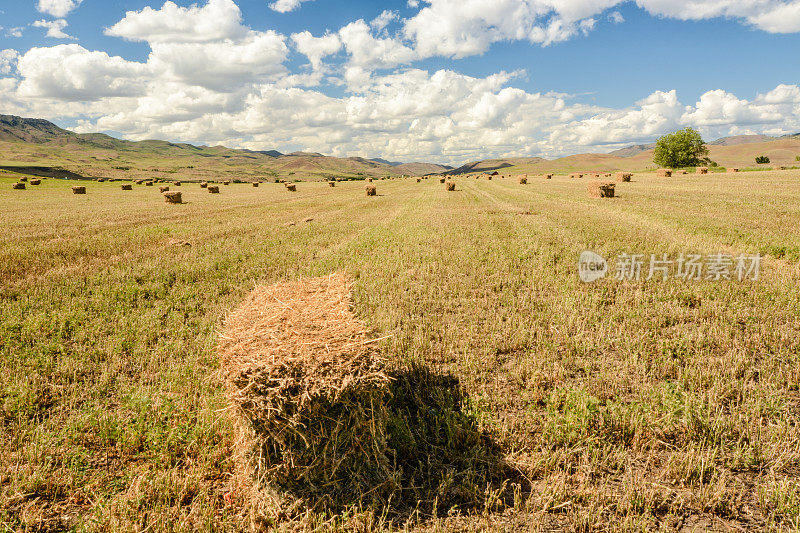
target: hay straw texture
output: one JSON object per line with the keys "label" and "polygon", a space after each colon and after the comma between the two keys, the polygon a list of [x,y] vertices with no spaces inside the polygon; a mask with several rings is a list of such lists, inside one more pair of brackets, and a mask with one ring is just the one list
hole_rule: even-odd
{"label": "hay straw texture", "polygon": [[206,188],[208,187],[208,183],[206,182],[201,182],[200,185],[201,188]]}
{"label": "hay straw texture", "polygon": [[145,181],[144,184],[146,186],[153,186],[153,181]]}
{"label": "hay straw texture", "polygon": [[728,174],[729,173],[735,173],[739,172],[739,168],[733,167],[731,167],[727,169]]}
{"label": "hay straw texture", "polygon": [[181,186],[182,184],[182,182],[180,181],[177,181],[173,182],[173,185],[176,186]]}
{"label": "hay straw texture", "polygon": [[592,181],[588,183],[588,188],[589,196],[593,198],[612,198],[615,194],[615,184],[612,182]]}
{"label": "hay straw texture", "polygon": [[26,187],[25,183],[21,182],[17,182],[17,183],[12,184],[12,189],[19,190],[24,190],[27,188]]}
{"label": "hay straw texture", "polygon": [[209,193],[214,194],[219,194],[220,190],[218,185],[209,185],[207,188]]}
{"label": "hay straw texture", "polygon": [[340,274],[256,287],[239,308],[228,316],[219,344],[219,351],[228,399],[235,409],[236,445],[242,485],[251,484],[251,505],[280,503],[274,489],[291,492],[296,497],[322,500],[334,507],[338,501],[358,499],[367,492],[381,498],[395,489],[394,477],[385,454],[386,438],[383,429],[386,417],[383,402],[389,383],[364,324],[354,317],[349,308],[350,288],[345,276]]}
{"label": "hay straw texture", "polygon": [[336,186],[336,182],[332,180],[327,182],[329,186],[330,187],[334,187]]}
{"label": "hay straw texture", "polygon": [[177,204],[182,204],[182,193],[178,191],[169,191],[163,193],[164,198],[166,203]]}
{"label": "hay straw texture", "polygon": [[366,181],[371,183],[372,181],[373,183],[373,178],[369,177],[371,178],[367,178]]}
{"label": "hay straw texture", "polygon": [[253,182],[252,186],[255,188],[259,187],[259,182]]}
{"label": "hay straw texture", "polygon": [[549,174],[544,174],[544,179],[548,179],[549,180],[553,178],[553,174],[551,173],[547,173]]}
{"label": "hay straw texture", "polygon": [[518,179],[518,183],[521,184],[527,184],[527,177],[525,176],[520,176]]}
{"label": "hay straw texture", "polygon": [[167,192],[170,190],[169,186],[160,186],[159,189],[161,193]]}
{"label": "hay straw texture", "polygon": [[669,169],[658,169],[657,174],[658,177],[671,177],[673,172]]}
{"label": "hay straw texture", "polygon": [[39,179],[31,179],[30,182],[30,184],[35,186],[41,184],[41,180]]}
{"label": "hay straw texture", "polygon": [[121,190],[125,191],[129,191],[133,189],[132,184],[124,184],[122,185],[121,186]]}
{"label": "hay straw texture", "polygon": [[287,183],[286,185],[286,189],[291,192],[295,192],[296,190],[296,185],[294,184]]}
{"label": "hay straw texture", "polygon": [[708,174],[709,171],[708,167],[696,167],[696,173],[699,174]]}
{"label": "hay straw texture", "polygon": [[446,190],[449,191],[455,191],[456,189],[456,183],[453,181],[447,181],[446,184]]}
{"label": "hay straw texture", "polygon": [[223,182],[222,182],[224,186],[226,186],[230,185],[230,180],[223,180]]}
{"label": "hay straw texture", "polygon": [[377,194],[377,190],[375,185],[366,185],[365,187],[366,195],[369,196],[376,196]]}
{"label": "hay straw texture", "polygon": [[28,178],[26,177],[20,177],[19,180],[20,182],[24,182],[23,183],[28,181]]}
{"label": "hay straw texture", "polygon": [[633,175],[632,173],[620,172],[616,174],[615,178],[617,182],[630,182]]}
{"label": "hay straw texture", "polygon": [[144,180],[136,180],[133,182],[137,185],[142,185],[144,182]]}
{"label": "hay straw texture", "polygon": [[84,186],[73,186],[72,188],[73,194],[86,194],[86,187]]}
{"label": "hay straw texture", "polygon": [[446,182],[446,178],[444,177],[440,177],[439,180],[440,183],[444,183]]}

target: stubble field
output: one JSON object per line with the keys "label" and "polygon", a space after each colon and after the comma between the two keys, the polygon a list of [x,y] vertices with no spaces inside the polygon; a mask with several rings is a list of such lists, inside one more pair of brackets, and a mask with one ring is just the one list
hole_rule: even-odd
{"label": "stubble field", "polygon": [[[339,516],[309,515],[276,524],[282,528],[528,530],[795,530],[800,522],[800,170],[660,178],[645,173],[617,186],[617,199],[588,199],[585,179],[476,180],[458,177],[455,193],[433,179],[376,181],[378,196],[366,198],[362,182],[299,183],[296,194],[277,184],[223,186],[216,196],[191,183],[182,184],[185,205],[165,205],[155,186],[122,191],[119,183],[87,183],[87,196],[72,196],[69,181],[50,179],[22,191],[10,189],[14,178],[0,178],[0,419],[0,528],[11,530],[238,530],[249,526],[228,486],[232,471],[232,430],[218,373],[217,338],[226,314],[257,284],[344,271],[353,279],[354,312],[383,339],[380,351],[392,361],[416,361],[458,378],[467,398],[464,413],[499,446],[516,477],[489,489],[480,506],[381,518],[359,509]],[[585,249],[611,259],[620,254],[743,253],[764,255],[759,281],[579,281],[576,261]]]}

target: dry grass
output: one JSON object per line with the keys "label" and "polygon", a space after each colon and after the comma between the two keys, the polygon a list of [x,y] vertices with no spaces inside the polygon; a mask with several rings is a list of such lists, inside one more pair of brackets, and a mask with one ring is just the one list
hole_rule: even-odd
{"label": "dry grass", "polygon": [[[51,179],[29,192],[10,190],[15,177],[0,178],[0,370],[4,377],[0,391],[0,521],[11,531],[239,531],[249,527],[242,494],[231,490],[236,444],[225,391],[218,378],[217,341],[228,309],[237,309],[254,287],[346,270],[352,279],[352,312],[382,340],[374,345],[391,370],[416,362],[459,382],[455,390],[413,377],[392,382],[392,388],[429,397],[386,404],[395,424],[389,449],[402,449],[403,502],[422,501],[417,514],[398,505],[385,516],[366,504],[345,511],[274,516],[273,530],[568,531],[721,530],[792,531],[800,527],[800,320],[800,171],[710,174],[701,180],[670,180],[639,173],[612,202],[587,199],[585,183],[558,176],[545,185],[521,187],[508,180],[461,180],[457,195],[404,180],[383,182],[382,196],[359,203],[362,182],[343,182],[332,191],[323,183],[309,183],[289,199],[272,183],[261,192],[237,186],[216,197],[190,187],[180,208],[153,201],[152,191],[95,184],[91,195],[64,202],[74,182]],[[662,281],[580,283],[574,263],[586,248],[610,259],[622,253],[763,253],[762,279],[755,283]],[[481,458],[494,454],[526,476],[480,474]],[[463,442],[476,442],[476,434],[487,436],[500,451],[459,455]],[[316,222],[285,226],[312,214]],[[467,502],[447,508],[442,500]]]}

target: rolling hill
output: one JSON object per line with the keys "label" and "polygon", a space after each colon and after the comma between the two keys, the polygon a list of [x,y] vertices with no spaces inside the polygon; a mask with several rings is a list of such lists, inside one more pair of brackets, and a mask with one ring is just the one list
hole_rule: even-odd
{"label": "rolling hill", "polygon": [[130,178],[173,178],[178,174],[184,179],[230,179],[251,180],[277,178],[300,179],[317,179],[329,177],[358,177],[397,176],[406,174],[443,172],[451,168],[431,163],[415,163],[393,164],[358,157],[340,158],[305,152],[285,154],[272,150],[260,151],[233,149],[222,146],[200,146],[156,140],[134,141],[121,140],[104,134],[78,134],[59,127],[47,120],[23,118],[9,115],[0,115],[0,167],[15,168],[23,172],[32,168],[54,168],[87,177]]}

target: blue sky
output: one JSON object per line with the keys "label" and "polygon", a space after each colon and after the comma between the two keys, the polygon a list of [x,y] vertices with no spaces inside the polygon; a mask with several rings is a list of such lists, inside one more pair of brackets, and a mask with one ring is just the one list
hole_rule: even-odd
{"label": "blue sky", "polygon": [[706,2],[673,0],[445,0],[384,2],[313,0],[202,0],[198,2],[41,0],[14,3],[3,0],[0,6],[0,112],[41,117],[82,132],[103,131],[134,140],[152,138],[258,149],[311,150],[341,156],[359,155],[404,160],[431,160],[451,163],[496,156],[557,156],[587,151],[608,151],[687,126],[697,127],[709,140],[724,135],[754,133],[782,134],[800,131],[800,57],[800,0],[711,0]]}

